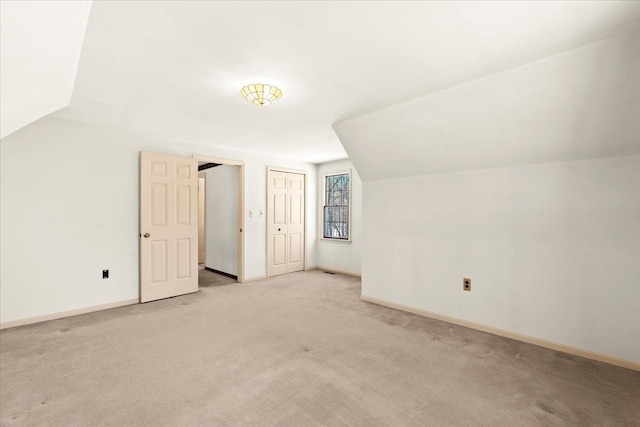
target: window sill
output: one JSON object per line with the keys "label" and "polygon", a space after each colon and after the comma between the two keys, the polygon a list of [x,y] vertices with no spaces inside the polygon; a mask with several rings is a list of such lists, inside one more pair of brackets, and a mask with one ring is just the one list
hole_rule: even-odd
{"label": "window sill", "polygon": [[343,244],[350,244],[353,242],[349,239],[350,240],[339,239],[335,239],[322,237],[321,239],[320,237],[320,241],[336,243]]}

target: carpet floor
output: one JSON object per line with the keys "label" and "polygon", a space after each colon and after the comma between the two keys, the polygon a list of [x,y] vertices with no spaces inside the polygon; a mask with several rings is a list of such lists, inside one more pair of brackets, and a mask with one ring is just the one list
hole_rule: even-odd
{"label": "carpet floor", "polygon": [[638,426],[640,418],[640,373],[374,305],[360,301],[360,279],[315,271],[296,273],[240,285],[231,279],[203,271],[199,293],[143,304],[135,305],[5,330],[0,333],[0,425],[9,426],[465,426]]}

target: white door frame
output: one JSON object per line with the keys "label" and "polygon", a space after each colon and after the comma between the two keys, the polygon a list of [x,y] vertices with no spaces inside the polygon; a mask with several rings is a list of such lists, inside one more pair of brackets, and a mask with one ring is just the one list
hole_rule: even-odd
{"label": "white door frame", "polygon": [[244,219],[244,188],[245,166],[243,161],[211,157],[209,156],[193,155],[193,158],[199,161],[211,163],[215,163],[232,166],[238,166],[239,191],[238,194],[238,222],[239,226],[238,235],[238,277],[237,282],[240,283],[244,282],[244,232],[245,228]]}
{"label": "white door frame", "polygon": [[[266,194],[269,195],[269,182],[268,177],[270,171],[274,171],[281,172],[299,174],[304,176],[304,200],[303,202],[305,207],[303,239],[304,263],[303,271],[306,271],[307,267],[307,214],[308,216],[307,201],[308,171],[300,170],[274,166],[267,166],[267,183]],[[269,243],[269,227],[267,226],[265,231],[266,235],[266,258],[265,262],[266,272],[266,278],[269,278],[269,262],[271,250],[271,246]],[[266,220],[268,225],[270,220],[269,215],[269,209],[266,209]]]}
{"label": "white door frame", "polygon": [[[202,211],[203,233],[203,242],[198,241],[198,264],[200,264],[200,245],[203,244],[203,249],[204,259],[203,264],[206,264],[206,174],[203,172],[198,172],[198,200],[199,204],[198,209],[199,216],[198,221],[199,230],[198,231],[198,239],[200,239],[200,214]],[[200,180],[202,179],[204,183],[201,189]]]}

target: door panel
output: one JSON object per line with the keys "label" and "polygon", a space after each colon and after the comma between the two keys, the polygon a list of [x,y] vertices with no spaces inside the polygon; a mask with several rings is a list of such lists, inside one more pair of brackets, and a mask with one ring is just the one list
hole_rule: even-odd
{"label": "door panel", "polygon": [[273,201],[274,205],[273,220],[274,224],[279,225],[286,226],[286,194],[274,194],[274,199]]}
{"label": "door panel", "polygon": [[191,225],[191,222],[193,215],[191,211],[192,207],[191,199],[191,189],[189,185],[180,184],[176,186],[176,203],[177,219],[176,223],[179,225]]}
{"label": "door panel", "polygon": [[154,284],[167,281],[167,241],[165,240],[156,240],[151,242],[151,258],[152,272],[151,283]]}
{"label": "door panel", "polygon": [[176,239],[177,274],[176,275],[176,279],[185,279],[191,277],[191,269],[190,267],[193,260],[192,259],[190,248],[191,248],[191,239],[187,238]]}
{"label": "door panel", "polygon": [[140,301],[145,302],[198,291],[197,267],[198,233],[197,160],[154,153],[142,152],[140,170]]}
{"label": "door panel", "polygon": [[302,236],[297,233],[293,234],[289,234],[290,250],[290,256],[289,263],[299,263],[302,259],[301,246]]}
{"label": "door panel", "polygon": [[151,183],[151,195],[152,199],[151,202],[152,206],[149,212],[151,215],[151,224],[155,226],[167,226],[167,220],[166,222],[167,214],[166,210],[167,204],[167,185],[163,183]]}
{"label": "door panel", "polygon": [[274,266],[285,266],[286,262],[286,240],[284,235],[275,235],[273,241],[273,262]]}
{"label": "door panel", "polygon": [[302,202],[300,195],[290,195],[290,205],[289,224],[302,224],[301,210],[301,206]]}

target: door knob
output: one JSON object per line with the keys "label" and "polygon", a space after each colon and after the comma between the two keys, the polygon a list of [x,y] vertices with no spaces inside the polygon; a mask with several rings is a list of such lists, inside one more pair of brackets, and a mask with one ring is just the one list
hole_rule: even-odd
{"label": "door knob", "polygon": [[281,231],[280,227],[279,229],[278,227],[278,231]]}
{"label": "door knob", "polygon": [[149,233],[145,233],[143,236],[146,238],[149,238],[150,236],[150,234]]}

